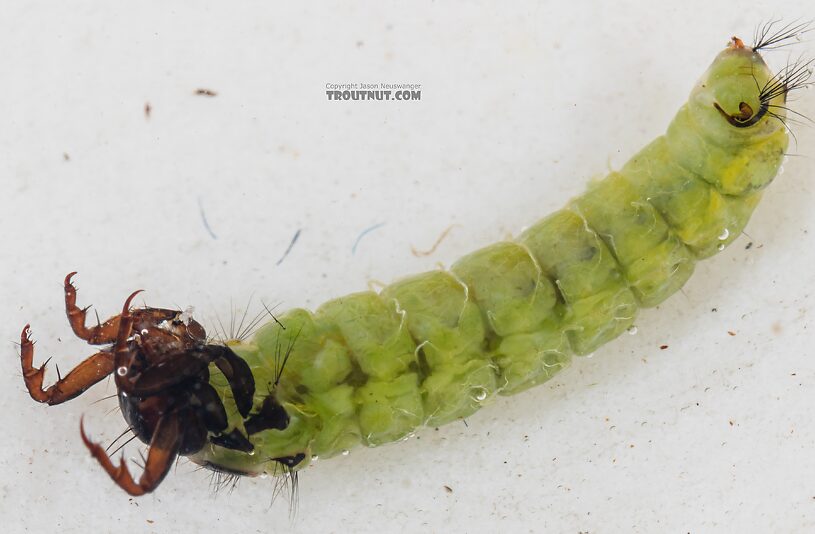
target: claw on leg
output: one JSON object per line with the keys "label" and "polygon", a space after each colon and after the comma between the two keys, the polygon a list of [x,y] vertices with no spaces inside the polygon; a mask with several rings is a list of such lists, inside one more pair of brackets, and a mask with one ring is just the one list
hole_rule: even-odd
{"label": "claw on leg", "polygon": [[90,307],[80,308],[76,305],[77,290],[72,281],[73,276],[77,274],[76,272],[71,272],[64,278],[64,286],[66,313],[70,324],[76,336],[84,340],[93,345],[98,345],[111,343],[115,341],[119,327],[119,320],[118,316],[109,319],[103,323],[91,328],[85,327],[87,311]]}
{"label": "claw on leg", "polygon": [[30,336],[30,325],[26,325],[21,332],[21,366],[25,384],[32,399],[39,402],[51,405],[59,404],[74,398],[113,372],[114,356],[111,352],[99,352],[86,359],[78,365],[65,376],[46,389],[42,388],[47,361],[40,368],[33,367],[34,344]]}
{"label": "claw on leg", "polygon": [[178,418],[176,414],[168,414],[161,418],[156,428],[151,441],[143,472],[137,483],[133,478],[127,467],[125,459],[123,454],[118,466],[114,465],[102,446],[92,441],[85,432],[83,417],[80,421],[80,431],[83,442],[93,456],[118,486],[132,496],[140,496],[153,491],[160,483],[169,471],[180,449],[181,438]]}
{"label": "claw on leg", "polygon": [[[128,339],[132,329],[134,319],[130,312],[131,301],[135,296],[144,290],[136,290],[126,300],[123,306],[122,312],[118,317],[118,332],[115,339],[115,344],[113,348],[114,361],[117,368],[125,367],[129,371],[131,364],[131,351],[128,345]],[[118,387],[128,393],[133,393],[133,384],[128,380],[123,379],[117,382]]]}

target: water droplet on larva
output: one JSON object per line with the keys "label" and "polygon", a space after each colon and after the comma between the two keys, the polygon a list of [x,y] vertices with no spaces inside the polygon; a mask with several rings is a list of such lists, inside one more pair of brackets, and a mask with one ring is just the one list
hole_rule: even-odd
{"label": "water droplet on larva", "polygon": [[340,453],[344,456],[348,456],[350,454],[350,450],[346,449],[345,449]]}
{"label": "water droplet on larva", "polygon": [[248,455],[253,456],[254,456],[256,452],[253,448],[252,450],[248,451]]}
{"label": "water droplet on larva", "polygon": [[718,237],[719,240],[725,240],[729,237],[730,233],[729,234],[729,229],[725,228],[722,232]]}
{"label": "water droplet on larva", "polygon": [[127,375],[128,370],[127,367],[123,366],[122,366],[117,369],[117,374],[122,377]]}
{"label": "water droplet on larva", "polygon": [[311,458],[311,462],[317,462],[319,460],[319,456],[317,455],[313,455]]}
{"label": "water droplet on larva", "polygon": [[148,334],[148,330],[146,329],[142,329],[144,330],[141,330],[140,334],[142,335],[146,335]]}
{"label": "water droplet on larva", "polygon": [[638,331],[638,330],[637,326],[633,325],[627,329],[627,332],[631,335],[636,335]]}
{"label": "water droplet on larva", "polygon": [[476,391],[474,399],[479,402],[480,402],[486,399],[487,397],[487,392],[485,389],[481,388]]}
{"label": "water droplet on larva", "polygon": [[724,244],[721,244],[716,248],[720,251],[724,250],[725,246]]}

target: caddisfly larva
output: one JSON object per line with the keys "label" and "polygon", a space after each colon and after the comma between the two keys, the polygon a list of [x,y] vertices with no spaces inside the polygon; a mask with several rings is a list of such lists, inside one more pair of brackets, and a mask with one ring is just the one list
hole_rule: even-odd
{"label": "caddisfly larva", "polygon": [[314,312],[296,308],[257,330],[252,339],[210,343],[202,326],[181,311],[151,308],[131,309],[131,294],[119,315],[88,329],[69,273],[64,282],[66,310],[73,332],[90,344],[106,346],[49,387],[43,390],[44,367],[33,367],[34,350],[27,325],[21,334],[21,360],[25,384],[33,400],[50,404],[66,402],[109,375],[113,375],[124,417],[133,433],[150,446],[143,473],[136,481],[123,461],[118,465],[81,430],[85,445],[118,486],[134,496],[155,490],[180,454],[217,471],[246,475],[296,472],[314,459],[339,455],[358,445],[374,446],[400,440],[422,425],[440,425],[469,416],[494,394],[512,395],[549,379],[577,355],[588,355],[632,326],[639,308],[656,306],[682,287],[698,262],[723,249],[741,233],[765,188],[777,173],[788,143],[786,95],[808,84],[812,63],[796,63],[773,75],[764,62],[759,50],[777,47],[807,29],[806,25],[788,25],[773,34],[772,26],[759,29],[753,48],[734,37],[715,59],[663,135],[645,147],[622,167],[556,212],[526,229],[519,237],[481,249],[459,260],[449,271],[439,270],[400,280],[379,291],[358,292],[323,304]]}

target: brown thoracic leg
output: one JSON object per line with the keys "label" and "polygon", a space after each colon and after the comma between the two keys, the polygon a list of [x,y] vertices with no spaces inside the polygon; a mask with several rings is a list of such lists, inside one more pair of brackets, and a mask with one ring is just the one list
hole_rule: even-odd
{"label": "brown thoracic leg", "polygon": [[34,348],[30,336],[30,328],[27,324],[21,332],[21,363],[24,380],[30,395],[36,401],[54,405],[67,401],[79,395],[87,389],[113,372],[114,366],[114,354],[109,352],[99,352],[81,362],[63,378],[44,390],[42,388],[46,364],[38,368],[33,367]]}
{"label": "brown thoracic leg", "polygon": [[171,413],[163,416],[159,421],[154,432],[149,448],[144,470],[138,482],[134,480],[128,469],[123,455],[118,467],[114,466],[110,458],[100,445],[91,441],[86,434],[81,420],[80,425],[81,437],[87,448],[118,486],[133,496],[141,496],[154,490],[164,478],[170,469],[180,449],[182,438],[177,414]]}
{"label": "brown thoracic leg", "polygon": [[69,322],[76,336],[84,340],[93,345],[100,345],[115,342],[119,326],[119,316],[112,317],[103,323],[91,328],[85,326],[87,308],[79,308],[76,304],[76,294],[77,290],[71,281],[76,272],[72,272],[67,275],[64,281],[64,285],[66,312]]}

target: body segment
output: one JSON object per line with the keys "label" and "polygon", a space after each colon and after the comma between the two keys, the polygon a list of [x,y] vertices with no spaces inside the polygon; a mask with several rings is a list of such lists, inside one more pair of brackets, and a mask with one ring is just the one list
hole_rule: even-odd
{"label": "body segment", "polygon": [[[657,305],[681,288],[691,275],[697,261],[717,253],[740,234],[766,186],[776,174],[787,145],[787,135],[780,122],[760,117],[748,128],[734,127],[724,109],[736,114],[765,107],[757,89],[772,77],[758,54],[734,41],[714,62],[664,134],[635,155],[622,169],[595,183],[565,207],[528,228],[516,240],[494,244],[462,258],[447,271],[434,271],[397,281],[378,292],[357,293],[328,302],[313,312],[294,309],[260,330],[250,342],[230,342],[229,347],[248,362],[259,385],[255,403],[270,389],[292,418],[291,427],[254,438],[264,458],[301,453],[305,458],[333,456],[358,444],[373,446],[406,437],[422,424],[436,426],[471,415],[494,393],[512,394],[549,379],[577,355],[587,355],[631,326],[639,309]],[[228,456],[230,466],[250,472],[266,469],[257,459],[208,445],[198,455],[200,461],[217,462]],[[281,347],[292,347],[276,387],[274,378]]]}

